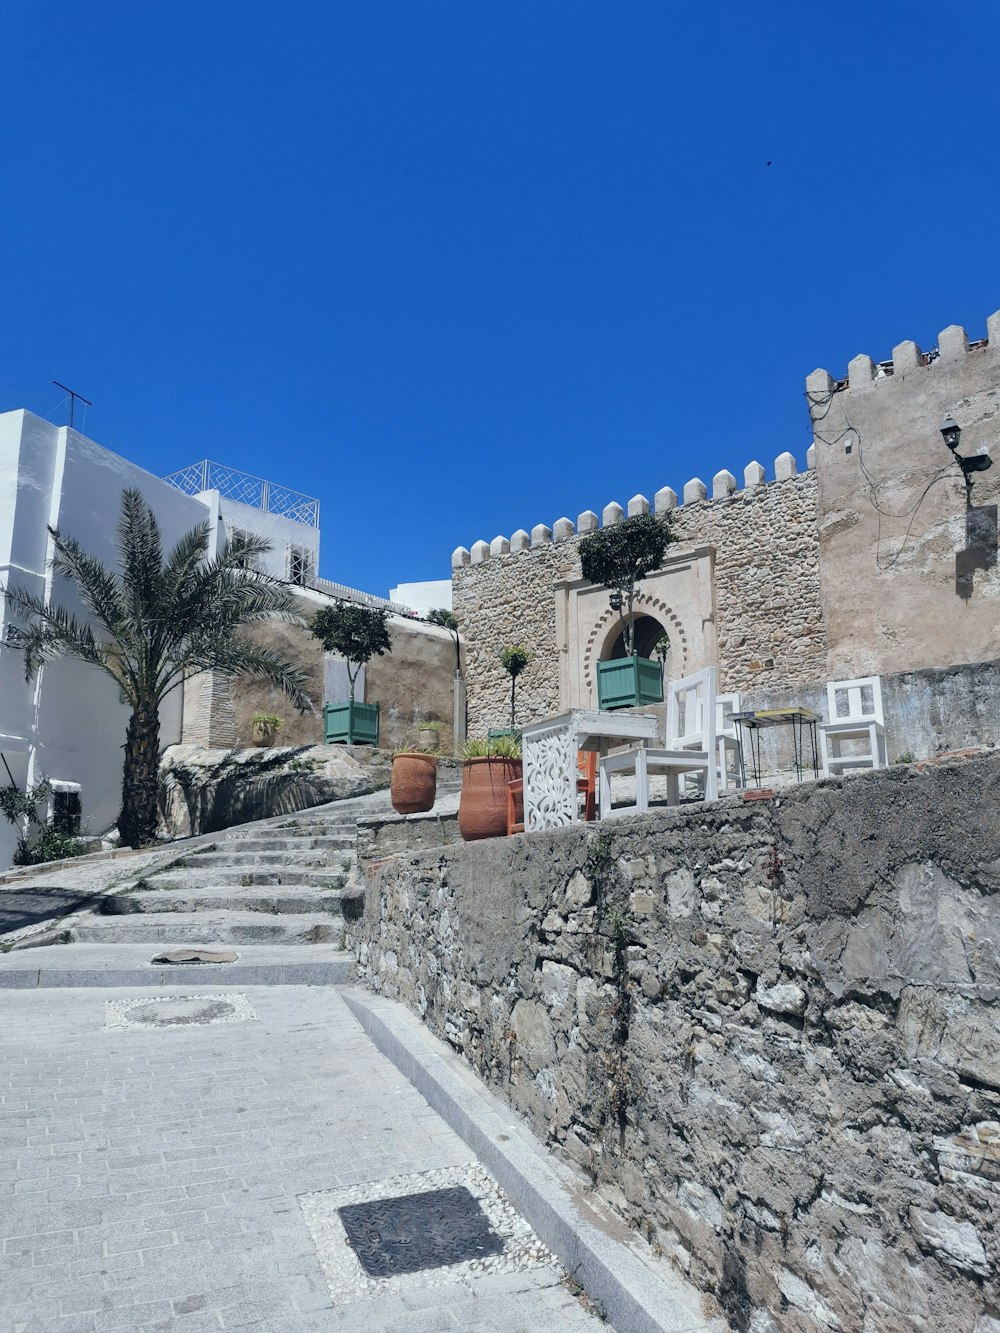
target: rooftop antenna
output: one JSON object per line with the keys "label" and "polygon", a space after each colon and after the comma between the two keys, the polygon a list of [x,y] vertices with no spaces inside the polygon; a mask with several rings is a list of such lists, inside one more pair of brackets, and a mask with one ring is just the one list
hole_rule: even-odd
{"label": "rooftop antenna", "polygon": [[72,429],[74,425],[74,412],[75,402],[78,398],[86,407],[93,406],[92,402],[59,381],[51,380],[51,384],[63,390],[68,394],[70,399],[69,414],[69,427]]}

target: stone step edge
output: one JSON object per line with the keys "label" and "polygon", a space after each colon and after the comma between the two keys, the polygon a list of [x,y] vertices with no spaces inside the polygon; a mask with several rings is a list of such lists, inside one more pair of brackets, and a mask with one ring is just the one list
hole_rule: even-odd
{"label": "stone step edge", "polygon": [[552,1157],[515,1113],[486,1088],[456,1054],[439,1042],[403,1005],[355,988],[345,988],[340,993],[370,1039],[477,1155],[541,1239],[604,1312],[612,1327],[635,1333],[725,1333],[727,1322],[703,1313],[702,1293],[674,1272],[596,1198],[585,1198],[586,1185],[570,1168]]}
{"label": "stone step edge", "polygon": [[[354,982],[356,965],[353,954],[345,952],[342,959],[323,961],[294,961],[275,963],[246,963],[148,966],[144,968],[74,969],[48,965],[36,969],[0,970],[0,990],[46,988],[98,988],[141,987],[154,990],[177,986],[234,985],[296,985],[341,986]],[[155,951],[163,952],[158,946],[150,945]],[[192,947],[182,943],[178,947]]]}

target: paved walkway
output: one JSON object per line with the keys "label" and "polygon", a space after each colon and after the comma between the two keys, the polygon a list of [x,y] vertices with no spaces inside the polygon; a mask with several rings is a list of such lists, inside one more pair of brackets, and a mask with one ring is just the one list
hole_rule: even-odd
{"label": "paved walkway", "polygon": [[[14,1333],[244,1329],[419,1333],[442,1329],[551,1333],[604,1328],[570,1293],[556,1264],[533,1257],[532,1266],[428,1287],[430,1269],[395,1290],[373,1288],[361,1299],[331,1300],[328,1276],[344,1269],[343,1237],[315,1222],[327,1197],[337,1204],[354,1186],[451,1169],[460,1179],[473,1154],[366,1038],[336,991],[316,986],[230,987],[184,987],[184,995],[240,994],[245,1000],[204,1001],[204,1013],[228,1021],[172,1026],[183,1014],[175,996],[136,988],[3,991],[0,1056],[0,1329]],[[138,1018],[162,1024],[151,1029],[126,1026],[144,1000]]]}

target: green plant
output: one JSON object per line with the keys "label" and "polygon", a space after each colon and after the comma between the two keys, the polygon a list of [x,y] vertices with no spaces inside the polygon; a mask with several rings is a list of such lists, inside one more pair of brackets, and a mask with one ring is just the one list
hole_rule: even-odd
{"label": "green plant", "polygon": [[644,577],[662,564],[667,545],[675,539],[667,515],[640,514],[602,528],[584,538],[579,547],[583,577],[590,582],[606,587],[613,592],[612,605],[620,613],[626,656],[631,656],[634,651],[634,603],[637,585]]}
{"label": "green plant", "polygon": [[439,732],[442,726],[441,722],[437,720],[424,720],[417,723],[417,731],[430,731]]}
{"label": "green plant", "polygon": [[516,681],[518,676],[530,662],[531,658],[526,648],[521,644],[506,646],[500,650],[500,658],[503,668],[511,676],[511,718],[510,725],[512,732],[515,728],[515,697]]}
{"label": "green plant", "polygon": [[910,764],[914,762],[914,756],[909,752],[904,752],[896,757],[893,761],[894,764],[902,765],[905,764]]}
{"label": "green plant", "polygon": [[313,709],[305,690],[306,676],[273,651],[241,637],[238,631],[253,623],[274,619],[302,624],[293,594],[279,581],[255,567],[255,560],[270,549],[270,542],[253,534],[235,533],[222,552],[211,558],[208,522],[185,533],[165,558],[157,519],[138,489],[124,490],[116,535],[117,561],[113,568],[83,550],[79,542],[50,528],[55,551],[50,571],[73,584],[89,620],[22,588],[0,586],[12,611],[25,626],[22,635],[26,680],[30,681],[44,662],[61,657],[74,658],[102,670],[115,682],[131,709],[125,737],[121,813],[118,824],[123,845],[146,846],[156,837],[160,710],[163,699],[191,676],[208,670],[230,677],[249,675],[264,678],[285,692],[300,712]]}
{"label": "green plant", "polygon": [[[43,779],[23,792],[12,784],[0,789],[0,813],[13,825],[21,828],[12,859],[13,865],[26,866],[69,858],[81,854],[83,845],[74,837],[55,829],[47,818],[38,812],[38,806],[51,795],[52,787],[47,780]],[[35,837],[30,836],[32,824],[39,830]]]}
{"label": "green plant", "polygon": [[448,630],[453,636],[456,654],[456,675],[461,675],[461,666],[459,624],[457,617],[452,610],[445,608],[439,608],[428,611],[426,615],[426,622]]}
{"label": "green plant", "polygon": [[473,738],[464,742],[461,749],[461,757],[465,759],[485,757],[489,758],[512,759],[520,758],[522,753],[520,737],[506,735],[489,739]]}
{"label": "green plant", "polygon": [[669,634],[664,632],[656,642],[653,647],[653,653],[660,660],[662,670],[671,646]]}
{"label": "green plant", "polygon": [[19,838],[12,860],[15,865],[28,866],[76,857],[83,853],[83,847],[79,840],[70,835],[57,831],[47,821],[42,827],[39,835],[33,840],[26,836]]}
{"label": "green plant", "polygon": [[339,600],[334,605],[321,608],[313,617],[310,627],[312,635],[321,641],[325,651],[337,654],[346,660],[350,689],[350,701],[354,702],[356,680],[361,668],[375,655],[381,656],[392,651],[391,639],[387,623],[389,613],[387,609]]}
{"label": "green plant", "polygon": [[255,713],[251,718],[251,728],[254,735],[265,740],[271,740],[281,728],[284,720],[281,716],[275,714]]}

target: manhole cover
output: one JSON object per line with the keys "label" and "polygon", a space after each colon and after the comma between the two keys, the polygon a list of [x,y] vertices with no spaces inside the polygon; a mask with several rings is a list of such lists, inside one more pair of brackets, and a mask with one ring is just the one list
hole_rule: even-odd
{"label": "manhole cover", "polygon": [[298,1196],[335,1305],[367,1298],[377,1293],[428,1288],[453,1283],[467,1284],[485,1275],[515,1272],[556,1262],[480,1164],[471,1164]]}
{"label": "manhole cover", "polygon": [[351,1244],[366,1272],[373,1277],[384,1277],[463,1262],[503,1253],[503,1242],[492,1229],[480,1205],[464,1185],[346,1206],[338,1210]]}
{"label": "manhole cover", "polygon": [[106,1001],[106,1030],[115,1031],[166,1028],[190,1025],[204,1025],[223,1022],[240,1022],[256,1019],[256,1014],[245,995],[237,993],[211,995],[147,997]]}

